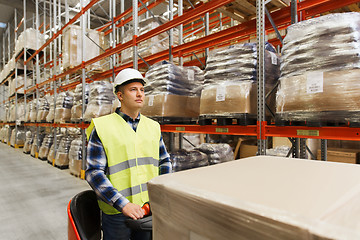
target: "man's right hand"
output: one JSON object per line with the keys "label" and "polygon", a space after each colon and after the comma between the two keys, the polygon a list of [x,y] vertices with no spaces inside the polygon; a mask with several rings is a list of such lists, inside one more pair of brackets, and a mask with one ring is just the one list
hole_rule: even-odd
{"label": "man's right hand", "polygon": [[135,220],[140,219],[144,217],[144,212],[139,205],[132,203],[128,203],[124,206],[126,207],[123,207],[122,212],[125,216],[129,217]]}

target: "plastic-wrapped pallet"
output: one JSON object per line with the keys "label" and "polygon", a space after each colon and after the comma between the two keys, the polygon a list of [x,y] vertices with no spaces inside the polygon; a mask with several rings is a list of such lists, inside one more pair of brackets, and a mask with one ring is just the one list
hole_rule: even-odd
{"label": "plastic-wrapped pallet", "polygon": [[[16,107],[15,104],[12,104],[10,107],[10,111],[9,122],[15,122],[16,120],[20,121],[24,121],[25,113],[25,107],[23,102],[19,103],[18,103]],[[17,111],[17,115],[16,113]]]}
{"label": "plastic-wrapped pallet", "polygon": [[23,152],[27,154],[30,154],[32,145],[33,143],[34,137],[34,133],[30,131],[27,131],[26,133],[26,137],[23,149]]}
{"label": "plastic-wrapped pallet", "polygon": [[37,99],[35,99],[30,102],[32,103],[31,106],[30,113],[29,118],[30,116],[30,122],[36,122],[37,118]]}
{"label": "plastic-wrapped pallet", "polygon": [[[205,70],[205,84],[201,93],[200,108],[200,115],[205,117],[226,116],[236,116],[236,114],[247,114],[255,116],[257,107],[256,100],[257,96],[256,85],[257,78],[256,74],[257,64],[257,51],[256,44],[252,43],[238,44],[216,49],[210,52]],[[266,43],[265,58],[265,68],[266,90],[270,90],[276,83],[280,74],[280,61],[272,44]],[[267,101],[271,108],[274,108],[275,99],[271,99]]]}
{"label": "plastic-wrapped pallet", "polygon": [[[169,50],[169,40],[168,33],[164,32],[149,39],[141,42],[138,45],[138,52],[142,57],[146,57],[164,50]],[[139,36],[142,35],[151,30],[158,27],[168,21],[165,18],[156,16],[145,19],[141,20],[139,23]],[[123,64],[132,60],[133,53],[132,52],[132,48],[128,48],[123,50],[121,56],[121,60]],[[133,31],[134,30],[130,29],[125,32],[125,34],[123,39],[123,43],[130,41],[133,37]],[[173,37],[174,45],[178,45],[179,37],[179,32],[177,28],[173,28]]]}
{"label": "plastic-wrapped pallet", "polygon": [[9,81],[9,95],[12,96],[17,92],[19,94],[23,94],[24,92],[24,87],[19,89],[16,92],[16,88],[18,88],[24,85],[24,77],[20,75],[19,74],[15,80],[15,78]]}
{"label": "plastic-wrapped pallet", "polygon": [[213,143],[203,143],[198,147],[194,150],[198,150],[208,155],[209,164],[215,164],[234,160],[234,153],[230,145],[225,143],[211,144]]}
{"label": "plastic-wrapped pallet", "polygon": [[68,92],[62,92],[57,95],[56,104],[55,115],[54,122],[57,123],[65,123],[66,121],[70,121],[71,115],[71,109],[73,105],[73,99],[74,101],[73,92],[70,92],[66,91]]}
{"label": "plastic-wrapped pallet", "polygon": [[68,157],[69,157],[69,167],[70,173],[76,176],[80,176],[81,172],[82,162],[82,139],[81,135],[79,136],[77,136],[71,143],[71,144]]}
{"label": "plastic-wrapped pallet", "polygon": [[45,97],[41,98],[39,98],[39,108],[37,116],[37,122],[42,122],[46,121],[46,118],[48,114],[50,109],[50,105],[49,100],[51,100],[51,99],[50,95],[46,95]]}
{"label": "plastic-wrapped pallet", "polygon": [[30,118],[31,109],[32,109],[33,100],[29,102],[26,104],[26,110],[25,117],[24,121],[26,122],[30,122],[31,119]]}
{"label": "plastic-wrapped pallet", "polygon": [[[17,56],[24,48],[25,47],[28,49],[36,50],[42,46],[45,42],[45,35],[41,33],[37,30],[32,28],[27,28],[26,30],[21,33],[15,43],[15,48],[14,55]],[[38,38],[37,36],[38,33]]]}
{"label": "plastic-wrapped pallet", "polygon": [[10,140],[10,145],[14,147],[23,147],[25,142],[26,137],[26,133],[25,130],[19,127],[18,126],[17,132],[15,128],[12,131],[11,137]]}
{"label": "plastic-wrapped pallet", "polygon": [[358,80],[358,76],[360,72],[360,13],[354,12],[349,13],[344,13],[332,14],[300,22],[289,27],[284,42],[282,52],[280,85],[277,94],[277,113],[279,118],[283,120],[308,121],[306,122],[319,121],[323,121],[359,122],[360,102],[360,85]]}
{"label": "plastic-wrapped pallet", "polygon": [[50,122],[49,123],[53,122],[55,113],[54,106],[54,97],[52,94],[49,98],[48,103],[49,101],[49,112],[46,117],[46,122]]}
{"label": "plastic-wrapped pallet", "polygon": [[60,142],[59,147],[57,150],[55,158],[55,166],[56,166],[63,169],[64,168],[68,168],[69,166],[69,152],[71,144],[71,143],[74,139],[77,136],[73,134],[67,134],[62,138]]}
{"label": "plastic-wrapped pallet", "polygon": [[[77,121],[81,120],[82,116],[82,84],[78,84],[75,89],[74,94],[74,104],[71,109],[71,121]],[[88,103],[88,101],[90,88],[88,82],[87,84],[86,82],[84,91],[85,103],[85,111]]]}
{"label": "plastic-wrapped pallet", "polygon": [[53,134],[47,134],[44,139],[42,143],[40,148],[39,149],[39,159],[43,160],[47,160],[47,157],[51,146],[52,146],[54,139]]}
{"label": "plastic-wrapped pallet", "polygon": [[91,119],[112,113],[112,108],[115,97],[113,90],[113,86],[110,82],[106,81],[95,81],[90,84],[89,102],[86,109],[84,116],[84,120],[87,121],[91,121]]}
{"label": "plastic-wrapped pallet", "polygon": [[196,67],[180,67],[166,61],[162,61],[153,65],[148,71],[145,76],[147,83],[145,86],[146,98],[145,96],[144,106],[142,110],[142,114],[153,117],[182,117],[187,118],[198,117],[199,113],[199,106],[200,100],[199,96],[204,78],[203,71]]}
{"label": "plastic-wrapped pallet", "polygon": [[35,132],[34,138],[33,145],[32,143],[30,155],[36,158],[38,158],[39,148],[40,145],[41,147],[44,138],[45,136],[45,134],[41,132],[40,131],[39,135],[36,133]]}
{"label": "plastic-wrapped pallet", "polygon": [[170,158],[172,165],[173,171],[176,172],[188,169],[200,167],[209,165],[208,158],[207,154],[204,153],[198,150],[190,150],[180,149],[170,154]]}
{"label": "plastic-wrapped pallet", "polygon": [[[82,40],[81,36],[82,30],[80,26],[70,25],[64,30],[63,35],[63,40],[62,49],[63,57],[62,55],[63,65],[64,69],[72,68],[81,64],[82,58]],[[88,37],[85,37],[85,45],[84,49],[87,49],[84,53],[84,61],[87,61],[101,54],[102,53],[102,49],[106,49],[104,38],[104,33],[96,30],[86,29],[86,33]],[[87,70],[94,70],[101,71],[105,70],[102,65],[106,62],[102,60],[87,66],[86,65]]]}
{"label": "plastic-wrapped pallet", "polygon": [[[54,150],[55,148],[54,143],[53,143],[50,148],[47,156],[47,161],[52,164],[54,159],[55,159],[55,150]],[[56,152],[59,147],[61,140],[64,135],[62,134],[57,134],[56,137]]]}

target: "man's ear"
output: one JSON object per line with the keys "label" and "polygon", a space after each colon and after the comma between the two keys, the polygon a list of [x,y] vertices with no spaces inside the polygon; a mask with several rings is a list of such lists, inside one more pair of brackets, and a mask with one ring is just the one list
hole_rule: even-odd
{"label": "man's ear", "polygon": [[123,100],[122,93],[121,91],[118,91],[117,94],[118,99],[121,101]]}

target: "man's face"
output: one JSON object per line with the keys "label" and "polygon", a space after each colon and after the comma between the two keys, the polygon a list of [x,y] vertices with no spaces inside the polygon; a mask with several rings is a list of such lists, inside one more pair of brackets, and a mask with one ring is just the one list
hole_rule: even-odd
{"label": "man's face", "polygon": [[116,94],[121,102],[121,106],[126,108],[135,110],[138,109],[142,108],[144,104],[144,96],[145,98],[144,88],[143,84],[139,82],[132,82],[122,87],[122,91],[120,91]]}

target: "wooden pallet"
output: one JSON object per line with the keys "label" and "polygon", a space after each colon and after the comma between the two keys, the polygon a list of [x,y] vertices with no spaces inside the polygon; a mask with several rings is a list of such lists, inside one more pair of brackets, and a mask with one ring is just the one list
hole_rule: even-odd
{"label": "wooden pallet", "polygon": [[339,127],[343,126],[352,127],[360,127],[360,112],[335,111],[333,112],[315,112],[317,113],[312,112],[292,113],[288,113],[276,114],[275,121],[275,125],[280,126],[296,126],[319,127]]}
{"label": "wooden pallet", "polygon": [[195,124],[197,123],[197,119],[195,118],[177,117],[149,117],[152,119],[158,122],[160,123],[158,124]]}
{"label": "wooden pallet", "polygon": [[238,114],[233,114],[224,116],[218,115],[201,115],[199,118],[199,125],[216,125],[220,126],[231,125],[239,125],[243,126],[250,125],[256,125],[257,120],[256,115],[254,115],[246,113],[236,113]]}

